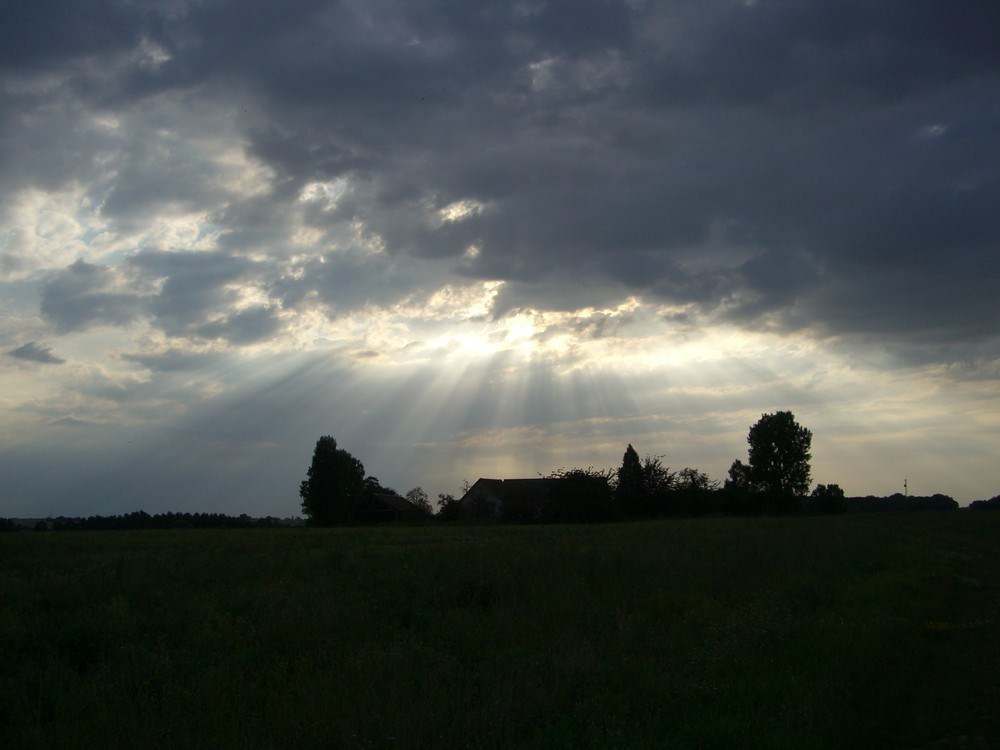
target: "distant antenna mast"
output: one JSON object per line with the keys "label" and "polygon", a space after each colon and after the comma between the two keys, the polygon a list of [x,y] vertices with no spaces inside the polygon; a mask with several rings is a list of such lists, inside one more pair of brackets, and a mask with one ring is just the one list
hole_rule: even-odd
{"label": "distant antenna mast", "polygon": [[904,496],[908,497],[908,482],[907,478],[904,478]]}

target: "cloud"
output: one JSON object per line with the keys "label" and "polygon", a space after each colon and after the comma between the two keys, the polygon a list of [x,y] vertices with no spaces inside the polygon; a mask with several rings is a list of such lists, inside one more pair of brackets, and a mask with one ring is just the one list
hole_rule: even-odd
{"label": "cloud", "polygon": [[223,319],[207,323],[196,330],[199,336],[210,339],[224,339],[233,344],[249,344],[268,340],[275,336],[282,328],[281,321],[274,308],[259,306],[241,311]]}
{"label": "cloud", "polygon": [[96,423],[70,416],[52,420],[51,424],[55,426],[73,428],[93,428],[97,423]]}
{"label": "cloud", "polygon": [[60,332],[70,332],[98,325],[127,325],[139,319],[143,312],[145,300],[139,295],[128,290],[126,281],[122,275],[110,267],[91,264],[79,259],[66,269],[56,273],[42,286],[41,313]]}
{"label": "cloud", "polygon": [[123,360],[137,364],[152,371],[168,373],[181,373],[202,370],[221,364],[225,358],[223,353],[214,351],[192,351],[180,349],[175,347],[160,352],[140,353],[126,353],[121,356]]}
{"label": "cloud", "polygon": [[[982,241],[995,237],[996,172],[975,177],[975,153],[990,151],[997,114],[976,104],[996,88],[996,54],[988,51],[980,25],[990,26],[978,5],[961,13],[954,21],[969,32],[972,47],[954,44],[937,33],[937,10],[898,4],[874,10],[856,3],[834,10],[823,4],[757,6],[718,3],[666,11],[608,4],[614,22],[589,28],[573,25],[573,34],[553,28],[549,9],[535,18],[498,14],[478,26],[472,12],[443,19],[434,11],[401,13],[365,43],[345,46],[329,58],[298,60],[325,87],[322,99],[308,87],[279,87],[275,73],[289,49],[274,39],[275,53],[245,72],[261,97],[260,106],[283,121],[289,143],[313,143],[308,159],[269,146],[273,135],[251,131],[251,147],[284,178],[299,181],[349,175],[353,185],[340,210],[359,219],[384,242],[387,254],[459,260],[473,244],[477,257],[455,267],[473,277],[509,280],[505,293],[544,310],[563,303],[550,290],[572,268],[572,280],[593,277],[599,282],[576,291],[581,304],[592,304],[616,281],[629,290],[671,303],[696,302],[706,312],[754,326],[856,333],[837,312],[849,308],[866,321],[866,332],[922,339],[929,330],[918,315],[908,328],[898,324],[919,305],[884,305],[905,264],[909,288],[961,311],[962,281],[938,274],[941,256],[946,252],[956,265],[983,265]],[[935,114],[966,124],[962,138],[943,133],[933,152],[913,143],[910,134]],[[430,219],[441,207],[463,200],[477,201],[489,208],[462,221],[436,226]],[[975,323],[994,307],[964,317],[973,324],[947,327],[950,336],[981,335]],[[860,281],[861,293],[838,295],[840,280]],[[742,266],[728,268],[726,259],[736,249],[749,257]],[[407,36],[433,43],[405,48],[392,41]],[[693,271],[685,263],[693,254],[702,257],[702,271]],[[348,77],[339,68],[350,54],[356,73]],[[885,42],[866,54],[872,34]],[[446,54],[451,66],[436,65],[436,54]],[[377,91],[382,103],[373,109],[368,95]],[[518,45],[505,44],[507,34],[520,34]],[[358,19],[336,16],[349,29]]]}
{"label": "cloud", "polygon": [[16,358],[46,364],[64,364],[65,360],[53,354],[51,347],[37,344],[32,340],[8,352],[8,355]]}
{"label": "cloud", "polygon": [[[276,363],[303,351],[327,367],[353,409],[330,408],[382,460],[425,420],[443,466],[458,434],[549,436],[551,420],[567,432],[695,401],[720,417],[788,407],[802,392],[799,356],[830,354],[887,373],[944,373],[948,383],[987,388],[999,360],[1000,170],[992,157],[1000,146],[1000,21],[990,0],[951,5],[913,0],[644,2],[640,0],[518,3],[295,0],[277,7],[262,0],[146,4],[41,0],[0,25],[0,325],[12,357],[54,363],[51,338],[72,364],[19,379],[9,398],[47,428],[65,414],[106,425],[167,423],[189,406],[239,390],[251,368],[326,394],[327,379],[286,375]],[[262,385],[274,422],[308,409]],[[398,414],[434,387],[454,397],[428,401],[401,426]],[[778,389],[769,352],[797,387]],[[590,406],[577,412],[555,402],[568,392]],[[699,381],[725,392],[715,400],[698,396]],[[211,445],[243,446],[231,435]],[[296,425],[320,428],[318,414]]]}
{"label": "cloud", "polygon": [[[227,316],[241,299],[241,287],[252,286],[255,281],[255,264],[247,259],[221,251],[199,252],[184,252],[144,251],[130,258],[128,264],[140,278],[158,286],[158,291],[148,299],[147,309],[153,325],[171,336],[202,335],[201,331],[213,321]],[[224,329],[219,327],[211,337],[218,337]]]}
{"label": "cloud", "polygon": [[237,256],[218,252],[177,252],[145,251],[132,257],[119,268],[89,264],[81,259],[51,277],[42,287],[41,313],[61,332],[79,331],[101,325],[124,326],[144,321],[169,336],[222,339],[238,345],[260,341],[276,334],[282,328],[277,310],[269,305],[241,305],[255,279],[256,264]]}
{"label": "cloud", "polygon": [[[429,286],[414,262],[430,263],[437,277],[507,280],[498,309],[588,307],[633,294],[666,304],[695,304],[703,314],[754,328],[810,329],[828,335],[889,335],[922,343],[928,335],[974,340],[986,335],[980,322],[998,310],[977,288],[975,308],[962,304],[969,283],[986,286],[996,279],[998,174],[977,156],[994,149],[999,116],[987,103],[998,86],[1000,58],[989,41],[997,22],[986,4],[974,3],[946,13],[930,3],[759,3],[654,4],[610,2],[570,13],[564,3],[503,7],[471,3],[460,10],[386,2],[367,7],[302,1],[277,15],[260,5],[225,3],[140,14],[112,5],[97,5],[85,18],[100,34],[79,37],[60,25],[67,44],[28,50],[23,43],[38,27],[29,17],[6,59],[48,143],[74,143],[75,155],[56,153],[48,182],[89,174],[101,188],[100,212],[115,227],[139,226],[155,215],[204,210],[216,238],[215,266],[255,252],[270,258],[253,272],[268,279],[257,311],[297,305],[314,294],[334,317],[364,304],[392,302]],[[215,334],[242,313],[204,261],[178,257],[151,307],[152,323],[171,335]],[[92,292],[74,318],[52,291],[42,309],[66,331],[97,322],[121,325],[134,317],[133,301]],[[117,124],[74,136],[55,131],[101,106]],[[340,181],[340,195],[328,205],[299,201],[306,186]],[[283,263],[308,234],[311,254],[291,276]],[[374,241],[387,257],[378,259],[329,251]],[[949,314],[930,321],[918,299],[936,298]],[[52,96],[42,97],[42,73],[65,71]],[[96,56],[107,62],[104,74],[68,66]],[[441,211],[455,205],[479,206],[456,220],[441,221]],[[29,134],[7,120],[8,143],[24,143]],[[36,179],[43,167],[24,163],[13,179]],[[223,158],[223,143],[243,143],[244,150]],[[904,277],[912,299],[893,296]],[[115,171],[93,169],[99,158]]]}

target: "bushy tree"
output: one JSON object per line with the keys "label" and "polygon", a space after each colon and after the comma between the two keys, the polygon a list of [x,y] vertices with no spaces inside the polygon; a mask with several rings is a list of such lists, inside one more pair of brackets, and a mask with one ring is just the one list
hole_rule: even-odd
{"label": "bushy tree", "polygon": [[323,436],[317,440],[311,464],[307,472],[307,479],[301,482],[299,494],[302,499],[302,510],[311,526],[328,526],[340,523],[351,523],[357,520],[358,508],[365,489],[364,467],[362,463],[345,450],[338,448],[336,440],[330,436]]}
{"label": "bushy tree", "polygon": [[728,472],[728,477],[723,487],[728,491],[745,492],[751,491],[750,467],[738,459],[735,459]]}
{"label": "bushy tree", "polygon": [[559,480],[550,488],[548,500],[542,512],[542,520],[553,522],[600,522],[613,520],[617,514],[611,482],[614,470],[606,471],[589,467],[585,469],[576,468],[557,472],[550,477]]}
{"label": "bushy tree", "polygon": [[845,492],[836,484],[818,484],[811,494],[810,499],[810,508],[816,512],[823,513],[839,513],[845,511]]}
{"label": "bushy tree", "polygon": [[691,516],[704,514],[713,510],[713,500],[712,493],[718,489],[719,483],[713,480],[705,473],[693,467],[685,467],[673,475],[670,490],[665,496],[666,502],[662,510],[669,515]]}
{"label": "bushy tree", "polygon": [[642,479],[643,477],[641,500],[639,504],[639,511],[643,516],[670,515],[675,513],[673,497],[676,479],[676,473],[663,463],[662,457],[654,456],[646,456],[642,462]]}
{"label": "bushy tree", "polygon": [[443,521],[454,521],[459,519],[461,514],[461,503],[453,495],[444,493],[438,493],[438,505],[437,518]]}
{"label": "bushy tree", "polygon": [[397,495],[398,493],[393,488],[382,486],[377,476],[366,476],[363,482],[363,496],[369,499],[378,494],[386,494]]}
{"label": "bushy tree", "polygon": [[670,512],[669,494],[674,490],[677,474],[665,465],[661,456],[646,456],[642,461],[630,443],[623,456],[622,464],[617,471],[617,479],[615,495],[620,512],[626,516],[650,516]]}
{"label": "bushy tree", "polygon": [[969,506],[970,510],[982,511],[991,510],[1000,510],[1000,494],[989,499],[979,500],[973,501]]}
{"label": "bushy tree", "polygon": [[790,411],[780,411],[772,414],[765,414],[749,429],[748,440],[749,481],[754,488],[773,497],[801,497],[807,493],[810,481],[811,431],[798,424]]}
{"label": "bushy tree", "polygon": [[433,509],[430,503],[427,493],[418,485],[406,493],[406,499],[429,516],[433,515]]}
{"label": "bushy tree", "polygon": [[677,473],[674,479],[674,485],[677,490],[692,492],[706,492],[718,489],[718,482],[713,480],[705,473],[693,467],[686,467]]}
{"label": "bushy tree", "polygon": [[658,456],[646,456],[642,462],[642,489],[650,497],[673,489],[676,481],[676,472],[672,472],[663,462],[662,457]]}

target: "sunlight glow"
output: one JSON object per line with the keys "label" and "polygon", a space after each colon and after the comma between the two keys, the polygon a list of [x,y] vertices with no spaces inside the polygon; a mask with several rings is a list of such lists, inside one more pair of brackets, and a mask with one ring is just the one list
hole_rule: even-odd
{"label": "sunlight glow", "polygon": [[135,54],[136,59],[140,67],[156,69],[173,58],[163,47],[152,40],[144,37],[139,44]]}
{"label": "sunlight glow", "polygon": [[335,208],[339,200],[348,189],[348,180],[344,178],[338,178],[332,181],[320,182],[312,182],[305,185],[299,193],[299,202],[308,203],[320,204],[325,211]]}
{"label": "sunlight glow", "polygon": [[396,309],[397,313],[425,319],[442,320],[464,320],[484,318],[490,314],[496,297],[504,282],[488,281],[463,286],[448,284],[433,292],[425,301],[411,300]]}
{"label": "sunlight glow", "polygon": [[453,202],[438,211],[438,213],[442,223],[448,223],[461,221],[481,213],[485,207],[484,203],[470,199],[466,199]]}
{"label": "sunlight glow", "polygon": [[551,86],[554,82],[554,68],[556,63],[556,59],[550,57],[530,63],[527,65],[532,91],[539,92]]}
{"label": "sunlight glow", "polygon": [[90,251],[82,239],[85,229],[76,209],[84,199],[84,191],[77,186],[62,190],[49,192],[33,188],[22,190],[7,209],[6,227],[0,234],[0,243],[9,257],[17,259],[17,263],[10,266],[5,275],[9,278],[22,278],[39,268],[66,266]]}
{"label": "sunlight glow", "polygon": [[202,145],[206,158],[213,164],[213,172],[216,176],[214,182],[218,190],[243,199],[263,196],[270,192],[275,173],[273,169],[258,159],[251,157],[243,146],[233,147],[222,141],[216,140],[206,140]]}

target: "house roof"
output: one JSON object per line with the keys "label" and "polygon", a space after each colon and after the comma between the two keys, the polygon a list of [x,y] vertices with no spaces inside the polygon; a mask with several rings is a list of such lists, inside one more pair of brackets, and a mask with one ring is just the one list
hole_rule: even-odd
{"label": "house roof", "polygon": [[501,486],[501,492],[504,497],[518,496],[522,497],[527,496],[546,496],[553,485],[557,484],[561,480],[553,478],[534,478],[530,479],[513,479],[503,480]]}
{"label": "house roof", "polygon": [[401,513],[421,513],[421,510],[407,499],[394,493],[374,493],[372,497],[374,501],[381,503]]}
{"label": "house roof", "polygon": [[545,498],[553,485],[559,482],[559,478],[538,478],[496,479],[480,478],[470,488],[466,495],[487,491],[499,500],[504,500],[514,497],[524,498],[528,497]]}

